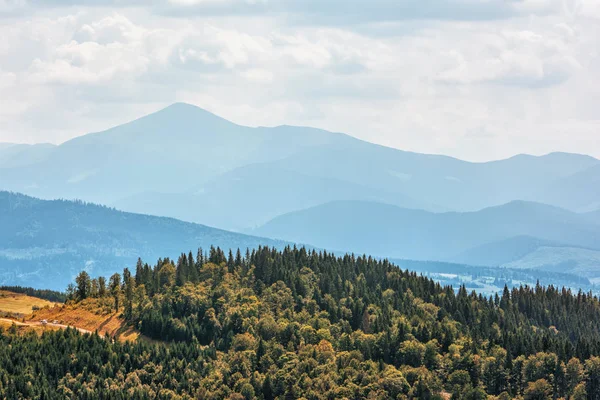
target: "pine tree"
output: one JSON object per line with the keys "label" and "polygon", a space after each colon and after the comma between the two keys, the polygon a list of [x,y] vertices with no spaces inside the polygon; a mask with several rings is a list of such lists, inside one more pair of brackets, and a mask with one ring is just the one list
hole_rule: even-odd
{"label": "pine tree", "polygon": [[126,319],[130,319],[132,315],[133,309],[133,301],[134,293],[136,285],[134,277],[129,276],[126,282],[124,282],[124,287],[125,307],[124,314]]}
{"label": "pine tree", "polygon": [[145,283],[144,278],[144,266],[142,262],[141,258],[138,258],[136,265],[135,276],[136,281],[136,285],[141,285],[139,284]]}
{"label": "pine tree", "polygon": [[192,282],[193,283],[197,283],[198,281],[198,269],[194,260],[192,252],[190,251],[187,258],[188,264],[187,271],[188,275],[187,277],[188,281]]}
{"label": "pine tree", "polygon": [[102,297],[106,296],[106,280],[104,277],[100,276],[99,278],[98,276],[98,297]]}
{"label": "pine tree", "polygon": [[188,266],[187,257],[184,253],[179,258],[177,263],[176,270],[176,283],[174,283],[178,286],[182,286],[187,282],[188,278]]}
{"label": "pine tree", "polygon": [[76,278],[76,286],[77,284],[76,294],[79,300],[85,299],[90,296],[91,286],[91,280],[89,274],[85,271],[81,271]]}
{"label": "pine tree", "polygon": [[243,266],[243,264],[241,252],[239,248],[237,248],[235,260],[235,265],[238,266]]}
{"label": "pine tree", "polygon": [[114,307],[116,312],[118,312],[119,308],[119,299],[121,292],[121,278],[120,274],[116,273],[110,277],[109,284],[110,291],[112,296],[113,296],[114,302]]}

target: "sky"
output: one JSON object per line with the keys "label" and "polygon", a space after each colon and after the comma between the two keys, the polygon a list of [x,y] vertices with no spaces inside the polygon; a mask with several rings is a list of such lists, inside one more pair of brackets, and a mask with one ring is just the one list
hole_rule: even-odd
{"label": "sky", "polygon": [[192,103],[239,124],[252,126],[301,125],[347,133],[365,140],[405,150],[449,155],[475,162],[503,158],[521,153],[540,154],[558,151],[600,155],[600,0],[589,0],[283,0],[0,0],[0,142],[35,143],[42,142],[59,143],[83,134],[109,128],[178,102]]}

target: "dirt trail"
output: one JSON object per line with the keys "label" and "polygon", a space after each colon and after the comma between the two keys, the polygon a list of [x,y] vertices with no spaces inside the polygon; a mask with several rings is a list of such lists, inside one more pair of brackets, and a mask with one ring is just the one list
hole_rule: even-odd
{"label": "dirt trail", "polygon": [[49,322],[44,325],[41,321],[29,322],[23,322],[11,319],[4,318],[0,318],[0,321],[3,322],[13,323],[18,326],[42,326],[57,327],[62,329],[73,328],[77,330],[81,333],[93,333],[92,331],[81,328],[74,326],[60,324],[56,324]]}

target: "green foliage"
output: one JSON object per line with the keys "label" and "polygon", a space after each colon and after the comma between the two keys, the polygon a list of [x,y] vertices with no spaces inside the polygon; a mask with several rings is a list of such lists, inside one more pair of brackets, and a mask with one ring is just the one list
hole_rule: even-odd
{"label": "green foliage", "polygon": [[91,279],[89,275],[86,271],[81,271],[76,278],[76,295],[78,300],[83,300],[91,296],[92,288]]}
{"label": "green foliage", "polygon": [[540,379],[534,382],[529,382],[527,387],[524,392],[523,400],[548,400],[552,399],[552,388],[546,379]]}

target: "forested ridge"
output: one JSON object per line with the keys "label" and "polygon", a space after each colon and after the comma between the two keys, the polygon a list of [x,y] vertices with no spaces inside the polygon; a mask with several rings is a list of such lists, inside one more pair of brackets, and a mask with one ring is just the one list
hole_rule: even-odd
{"label": "forested ridge", "polygon": [[503,294],[489,298],[443,286],[415,273],[402,270],[387,261],[364,256],[336,256],[330,253],[288,247],[280,251],[264,247],[251,251],[226,253],[218,248],[181,255],[178,260],[162,259],[152,266],[139,261],[136,266],[107,278],[92,278],[83,271],[66,291],[70,303],[96,297],[112,298],[113,307],[121,311],[125,319],[153,342],[122,343],[95,335],[82,335],[72,330],[20,335],[8,331],[0,334],[0,398],[164,399],[187,398],[216,399],[362,399],[413,398],[498,399],[600,399],[600,330],[600,301],[590,294],[542,286],[505,289]]}
{"label": "forested ridge", "polygon": [[0,286],[0,290],[10,291],[11,292],[24,294],[30,296],[39,298],[54,302],[64,302],[66,299],[66,294],[61,292],[51,290],[43,289],[37,289],[29,287],[15,286]]}

